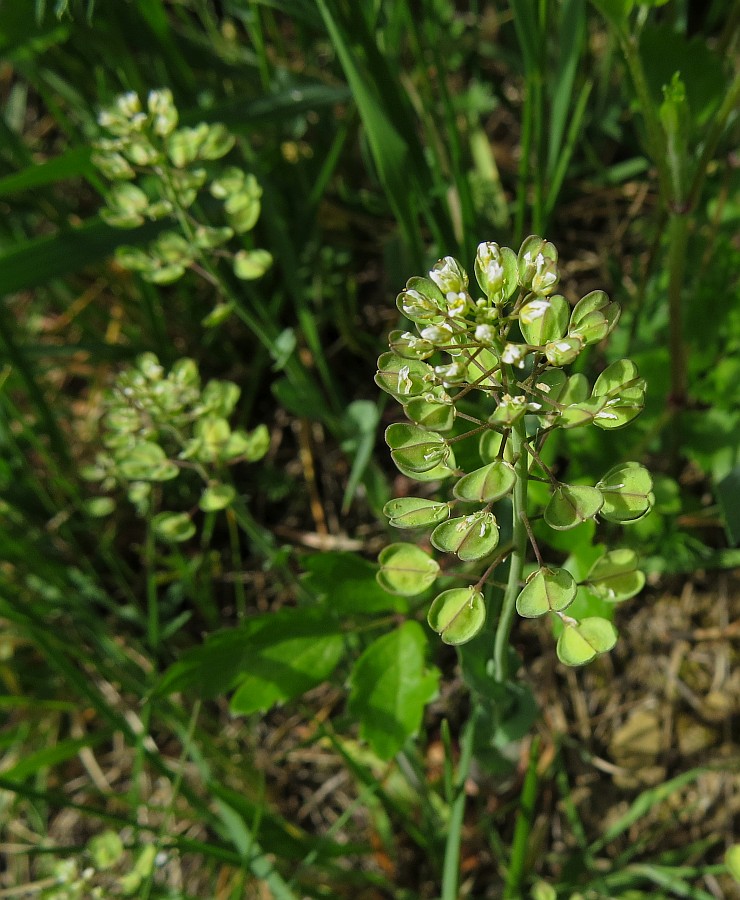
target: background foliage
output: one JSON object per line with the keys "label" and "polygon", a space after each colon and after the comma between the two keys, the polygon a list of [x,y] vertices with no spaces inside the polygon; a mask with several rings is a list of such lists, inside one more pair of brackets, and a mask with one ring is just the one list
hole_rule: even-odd
{"label": "background foliage", "polygon": [[[132,0],[124,2],[26,0],[4,5],[0,19],[0,348],[3,352],[0,412],[0,893],[49,897],[618,897],[725,897],[734,890],[733,824],[740,810],[737,746],[732,743],[740,693],[737,664],[740,473],[737,107],[739,6],[729,0],[652,2],[563,0],[376,2],[340,0]],[[441,255],[472,260],[480,240],[517,246],[532,231],[556,241],[563,263],[560,289],[571,304],[592,289],[605,289],[624,308],[619,330],[578,358],[579,371],[591,378],[628,354],[647,381],[646,410],[625,432],[562,432],[546,460],[573,483],[590,483],[624,460],[642,460],[654,474],[655,508],[624,535],[648,574],[647,588],[616,612],[622,638],[610,656],[577,673],[558,665],[547,624],[517,624],[508,658],[509,682],[491,677],[485,633],[458,652],[443,646],[425,623],[429,598],[394,594],[376,580],[376,555],[393,540],[381,509],[410,486],[391,466],[380,435],[398,416],[373,384],[377,356],[400,320],[393,300],[411,274],[427,272]],[[151,90],[170,90],[184,135],[168,162],[142,166],[134,193],[117,191],[99,143],[112,135],[97,119],[124,92],[146,99]],[[584,579],[613,536],[609,524],[589,522],[547,540],[560,564]],[[578,596],[573,613],[611,617],[600,597]],[[135,396],[141,418],[131,421],[124,396]]]}

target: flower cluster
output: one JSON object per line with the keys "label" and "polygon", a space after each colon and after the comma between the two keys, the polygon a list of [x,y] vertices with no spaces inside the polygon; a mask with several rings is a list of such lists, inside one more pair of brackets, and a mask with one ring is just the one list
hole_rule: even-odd
{"label": "flower cluster", "polygon": [[[644,407],[645,383],[629,359],[608,365],[592,386],[583,374],[564,372],[588,345],[604,340],[619,320],[619,307],[602,291],[592,291],[572,306],[557,290],[559,279],[557,248],[538,236],[529,236],[517,252],[489,241],[478,246],[474,269],[479,291],[474,291],[461,264],[450,256],[438,261],[426,277],[412,277],[396,300],[399,309],[415,326],[415,331],[397,330],[389,335],[390,351],[379,358],[376,383],[400,402],[409,421],[388,426],[385,437],[399,471],[420,483],[455,478],[451,502],[406,496],[389,502],[385,511],[395,528],[433,527],[431,544],[465,563],[494,560],[474,587],[444,591],[432,604],[428,620],[447,643],[461,643],[473,637],[484,624],[485,609],[481,587],[498,564],[511,554],[512,547],[500,548],[496,504],[510,502],[520,484],[521,490],[516,516],[524,519],[539,565],[518,595],[517,610],[525,617],[555,613],[566,626],[557,646],[561,660],[577,665],[612,646],[617,637],[610,622],[594,616],[579,623],[563,612],[576,598],[577,583],[568,571],[543,564],[528,521],[526,482],[535,479],[550,486],[543,520],[553,530],[567,530],[597,516],[616,523],[634,522],[648,513],[654,501],[650,475],[640,464],[627,462],[612,469],[594,486],[561,482],[540,458],[544,442],[555,429],[575,429],[592,425],[609,430],[627,425]],[[414,594],[427,588],[440,573],[437,563],[412,544],[393,544],[381,553],[380,580],[388,589]],[[617,550],[600,559],[584,581],[591,591],[608,600],[622,600],[637,593],[645,582],[633,552]],[[478,446],[465,452],[467,472],[456,463],[454,447],[473,438]]]}

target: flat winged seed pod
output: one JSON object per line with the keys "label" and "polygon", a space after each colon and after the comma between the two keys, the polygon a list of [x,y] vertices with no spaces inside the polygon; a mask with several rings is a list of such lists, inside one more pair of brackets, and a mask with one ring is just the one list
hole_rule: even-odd
{"label": "flat winged seed pod", "polygon": [[435,580],[439,572],[439,566],[429,555],[415,545],[407,543],[395,543],[385,547],[378,557],[380,568],[376,576],[378,582],[386,591],[403,596],[414,596],[426,590]]}
{"label": "flat winged seed pod", "polygon": [[453,645],[462,644],[470,640],[479,633],[485,621],[486,613],[485,604],[482,593],[472,588],[459,588],[445,591],[438,595],[433,602],[428,613],[428,622],[431,628],[439,634],[445,643]]}
{"label": "flat winged seed pod", "polygon": [[[491,241],[479,243],[474,264],[476,286],[470,282],[462,263],[444,255],[425,276],[410,278],[396,300],[399,309],[412,324],[390,334],[391,351],[379,357],[376,383],[399,402],[408,421],[388,425],[385,435],[394,463],[403,477],[426,484],[425,497],[401,496],[386,503],[384,511],[394,529],[430,529],[429,540],[437,552],[453,556],[441,568],[423,549],[395,543],[381,553],[378,579],[389,592],[423,592],[441,572],[447,584],[455,577],[481,577],[470,587],[452,587],[439,593],[429,609],[428,622],[446,644],[461,644],[475,636],[485,624],[487,584],[506,585],[493,646],[492,671],[501,683],[508,678],[508,641],[514,612],[528,619],[548,615],[563,623],[556,654],[565,665],[582,665],[610,649],[616,640],[615,627],[605,618],[589,615],[580,622],[569,613],[599,599],[612,603],[634,597],[646,581],[633,550],[606,550],[578,583],[569,570],[546,562],[547,544],[562,552],[564,540],[556,535],[592,520],[626,524],[648,513],[654,502],[650,473],[637,463],[623,463],[610,470],[596,485],[567,483],[567,456],[572,430],[597,426],[608,431],[628,424],[644,406],[645,384],[633,362],[621,359],[607,366],[592,385],[584,373],[567,371],[587,347],[603,341],[619,322],[619,307],[600,289],[583,296],[573,307],[556,289],[560,279],[557,249],[542,236],[527,236],[517,252]],[[538,567],[523,583],[530,546]],[[546,445],[549,436],[560,428],[564,440]]]}

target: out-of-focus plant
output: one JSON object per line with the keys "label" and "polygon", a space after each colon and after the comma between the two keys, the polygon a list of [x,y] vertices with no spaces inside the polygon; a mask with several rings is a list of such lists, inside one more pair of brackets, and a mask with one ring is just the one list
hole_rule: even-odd
{"label": "out-of-focus plant", "polygon": [[[165,230],[146,247],[119,246],[115,258],[125,268],[139,272],[145,280],[164,285],[178,280],[188,269],[195,270],[217,286],[221,284],[212,267],[217,258],[228,258],[237,277],[248,281],[262,276],[272,263],[271,253],[262,249],[234,248],[239,239],[253,229],[260,216],[262,190],[254,176],[235,166],[220,166],[216,172],[209,171],[208,164],[225,157],[232,149],[236,139],[222,123],[201,123],[193,127],[178,127],[179,116],[170,89],[150,90],[145,107],[137,93],[125,93],[99,114],[98,123],[108,134],[97,141],[92,161],[112,184],[101,216],[114,228],[137,228],[147,220],[168,220],[178,227]],[[220,223],[214,226],[198,202],[206,192],[221,203]],[[222,320],[230,310],[229,304],[221,304],[208,318],[211,325]]]}
{"label": "out-of-focus plant", "polygon": [[[410,422],[389,425],[385,434],[395,464],[404,475],[423,483],[455,478],[452,501],[402,496],[384,507],[392,526],[403,529],[433,528],[431,542],[440,552],[455,554],[473,585],[442,590],[434,600],[428,614],[429,625],[449,644],[463,644],[481,632],[487,614],[483,588],[508,558],[508,579],[495,637],[493,664],[497,682],[508,679],[508,644],[515,610],[528,619],[550,613],[563,624],[556,651],[562,663],[580,666],[613,647],[618,635],[609,619],[590,615],[579,621],[566,612],[576,598],[579,583],[567,569],[548,564],[543,558],[530,522],[542,514],[548,528],[563,532],[598,516],[611,523],[629,523],[643,518],[653,506],[652,479],[645,467],[633,461],[612,467],[595,485],[563,482],[542,459],[543,446],[555,430],[596,426],[609,431],[627,425],[644,408],[645,384],[633,362],[624,358],[608,366],[592,385],[580,371],[568,376],[564,370],[575,362],[586,347],[602,341],[618,323],[619,307],[602,291],[592,291],[571,308],[564,296],[556,293],[559,277],[556,246],[536,236],[529,236],[517,253],[495,243],[480,243],[474,268],[481,294],[471,295],[468,275],[457,260],[446,256],[424,277],[411,278],[397,299],[399,310],[417,326],[417,333],[399,330],[390,334],[391,351],[380,356],[376,383],[401,403]],[[381,551],[379,579],[385,588],[409,597],[425,590],[439,577],[450,575],[417,544],[395,543]],[[618,602],[637,595],[644,583],[634,551],[619,548],[603,555],[580,582],[605,601]],[[511,516],[511,540],[501,547],[497,512]],[[525,582],[523,575],[530,544],[537,564]],[[474,439],[478,450],[463,449],[465,463],[456,462],[455,449]],[[534,484],[545,486],[545,496],[533,497]]]}
{"label": "out-of-focus plant", "polygon": [[[269,434],[264,424],[249,432],[231,426],[229,422],[240,394],[240,388],[231,381],[210,380],[203,387],[196,362],[188,358],[178,360],[167,375],[154,354],[145,352],[137,361],[136,365],[122,372],[105,397],[102,440],[104,448],[97,456],[95,463],[82,471],[89,480],[99,481],[103,490],[110,491],[122,486],[140,514],[151,517],[155,533],[165,540],[178,542],[189,539],[196,532],[190,511],[158,511],[162,503],[161,491],[155,489],[174,481],[187,472],[195,473],[203,483],[198,506],[202,512],[211,513],[230,507],[236,496],[236,490],[225,478],[226,468],[242,461],[254,462],[262,458],[269,447]],[[114,505],[110,498],[98,498],[99,512],[113,511]]]}

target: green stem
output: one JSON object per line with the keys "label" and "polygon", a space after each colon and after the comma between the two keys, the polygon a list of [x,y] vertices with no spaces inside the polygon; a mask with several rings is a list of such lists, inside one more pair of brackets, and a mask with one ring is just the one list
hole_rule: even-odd
{"label": "green stem", "polygon": [[641,108],[646,128],[647,146],[649,154],[657,168],[661,195],[665,203],[671,195],[671,182],[666,160],[665,139],[656,106],[650,93],[640,55],[637,37],[626,32],[623,28],[618,28],[618,35]]}
{"label": "green stem", "polygon": [[146,527],[145,550],[146,582],[147,610],[147,636],[150,647],[156,652],[160,638],[160,627],[155,562],[155,538],[152,523],[151,511],[147,518]]}
{"label": "green stem", "polygon": [[[670,406],[676,410],[680,410],[685,406],[687,397],[687,356],[683,330],[683,317],[681,293],[685,274],[689,219],[687,215],[679,213],[671,213],[669,219],[668,275],[669,329],[671,384]],[[677,429],[673,428],[672,435],[676,446],[679,439]]]}
{"label": "green stem", "polygon": [[460,850],[466,798],[465,785],[469,774],[473,753],[475,731],[480,713],[481,707],[476,705],[467,723],[461,742],[461,753],[457,771],[454,800],[452,806],[446,842],[443,866],[441,900],[458,900],[458,882]]}
{"label": "green stem", "polygon": [[537,766],[539,751],[539,737],[534,737],[531,747],[528,766],[522,789],[512,845],[510,865],[507,874],[503,895],[504,900],[514,900],[522,896],[522,881],[524,876],[527,853],[527,847],[534,817],[534,809],[537,792],[538,780]]}
{"label": "green stem", "polygon": [[520,589],[528,538],[525,520],[527,505],[528,479],[528,455],[524,448],[526,437],[523,422],[515,423],[511,433],[511,440],[517,478],[514,488],[512,508],[513,532],[513,548],[510,558],[508,579],[494,641],[494,653],[493,658],[495,679],[502,684],[508,677],[508,656],[509,640],[515,614],[515,605]]}

